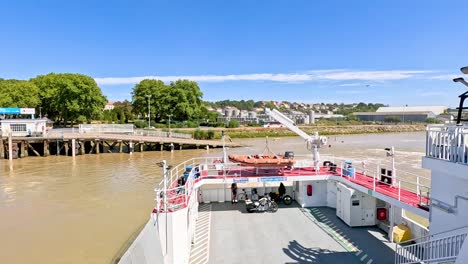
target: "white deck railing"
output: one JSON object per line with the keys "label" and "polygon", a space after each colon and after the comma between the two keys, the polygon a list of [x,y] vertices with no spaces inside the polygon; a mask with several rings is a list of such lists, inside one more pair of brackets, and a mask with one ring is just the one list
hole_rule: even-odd
{"label": "white deck railing", "polygon": [[79,133],[120,133],[133,134],[134,130],[134,125],[132,124],[80,124],[79,127]]}
{"label": "white deck railing", "polygon": [[192,134],[182,133],[169,132],[161,131],[156,131],[148,130],[138,129],[134,131],[135,136],[136,135],[149,136],[161,137],[165,137],[182,138],[190,139],[193,137]]}
{"label": "white deck railing", "polygon": [[[396,245],[395,254],[395,264],[427,263],[437,263],[441,261],[452,261],[456,259],[461,249],[467,235],[467,231],[465,226],[425,237],[403,242],[406,244],[418,240],[422,240],[422,242],[404,246],[402,242]],[[453,234],[445,236],[443,235],[449,233]],[[452,233],[456,232],[456,234]]]}
{"label": "white deck railing", "polygon": [[462,164],[468,164],[468,124],[459,126],[455,125],[432,125],[427,127],[426,144],[426,157],[434,158]]}
{"label": "white deck railing", "polygon": [[[157,131],[141,129],[134,129],[134,124],[80,124],[78,132],[82,134],[83,133],[111,134],[123,134],[145,136],[160,137],[164,137],[183,138],[190,139],[193,137],[192,134]],[[73,133],[76,131],[72,130],[71,132]]]}
{"label": "white deck railing", "polygon": [[[209,157],[205,158],[192,158],[177,165],[167,172],[166,186],[165,188],[163,179],[155,189],[156,193],[156,209],[159,211],[174,211],[186,207],[193,190],[193,186],[198,177],[205,178],[248,177],[255,177],[260,175],[267,178],[269,173],[273,176],[278,176],[278,169],[282,169],[286,172],[291,169],[285,168],[260,168],[252,166],[245,166],[238,163],[223,163],[221,157]],[[420,205],[428,205],[430,192],[429,182],[429,178],[408,172],[397,170],[394,175],[392,186],[397,187],[398,191],[396,199],[403,202],[407,202],[405,196],[400,193],[402,189],[411,191],[418,196]],[[373,183],[372,190],[376,191],[380,185],[390,185],[381,179],[380,171],[381,165],[373,163],[367,162],[365,164],[359,163],[353,164],[355,172],[363,173],[371,179]],[[313,161],[309,158],[296,160],[294,173],[287,177],[300,176],[311,176],[319,174],[313,169],[314,165]],[[335,157],[323,156],[323,160],[329,160],[337,165],[337,171],[341,177],[346,170],[344,168],[344,161]],[[177,186],[177,179],[183,175],[189,165],[192,166],[184,186]],[[166,193],[167,203],[164,203],[164,193]],[[415,202],[412,198],[410,202]]]}

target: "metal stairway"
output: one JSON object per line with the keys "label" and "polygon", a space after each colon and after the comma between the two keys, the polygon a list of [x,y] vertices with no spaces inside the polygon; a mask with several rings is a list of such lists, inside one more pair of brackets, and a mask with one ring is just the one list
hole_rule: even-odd
{"label": "metal stairway", "polygon": [[[456,260],[461,250],[468,233],[467,226],[462,227],[443,232],[397,244],[395,252],[395,264],[427,263],[455,263]],[[420,240],[421,241],[410,245],[407,243],[415,242],[416,240]]]}
{"label": "metal stairway", "polygon": [[194,242],[191,249],[190,256],[189,264],[204,264],[208,263],[209,257],[210,238],[211,218],[211,204],[200,204],[199,211],[199,215],[196,224],[195,232],[194,237]]}

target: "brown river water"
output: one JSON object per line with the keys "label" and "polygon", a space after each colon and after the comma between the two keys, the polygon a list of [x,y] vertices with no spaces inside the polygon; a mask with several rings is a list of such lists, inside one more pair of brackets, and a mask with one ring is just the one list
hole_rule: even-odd
{"label": "brown river water", "polygon": [[[186,150],[170,152],[147,152],[130,154],[90,154],[73,158],[61,156],[39,157],[30,157],[13,161],[11,172],[9,160],[0,160],[0,263],[113,263],[148,219],[154,204],[154,188],[161,178],[161,170],[155,163],[164,159],[174,165],[190,158],[206,156],[220,156],[221,149],[208,150]],[[329,138],[330,147],[323,148],[321,153],[360,160],[364,159],[385,160],[385,147],[395,146],[397,153],[396,161],[399,168],[428,176],[430,172],[420,169],[421,159],[425,146],[425,133],[400,133],[398,134],[384,134],[333,136]],[[293,149],[298,156],[310,154],[305,147],[304,141],[297,137],[269,138],[269,148],[278,153]],[[265,139],[243,139],[238,141],[250,146],[229,150],[234,153],[261,153],[265,146]]]}

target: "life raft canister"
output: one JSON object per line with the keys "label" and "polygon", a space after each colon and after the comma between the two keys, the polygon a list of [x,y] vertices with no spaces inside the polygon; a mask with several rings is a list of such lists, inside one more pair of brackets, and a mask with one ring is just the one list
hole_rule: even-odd
{"label": "life raft canister", "polygon": [[308,185],[307,186],[307,196],[312,196],[312,193],[313,189],[311,184],[310,184]]}

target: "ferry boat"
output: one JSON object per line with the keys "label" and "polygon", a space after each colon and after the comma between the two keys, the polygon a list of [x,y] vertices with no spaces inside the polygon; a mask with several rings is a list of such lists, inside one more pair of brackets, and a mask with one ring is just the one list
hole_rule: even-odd
{"label": "ferry boat", "polygon": [[[119,261],[123,264],[138,263],[333,263],[454,263],[459,264],[468,263],[468,245],[465,241],[468,233],[468,125],[461,124],[459,114],[457,124],[431,125],[426,130],[426,151],[422,161],[422,167],[431,170],[431,179],[399,170],[393,163],[386,167],[368,162],[362,163],[319,155],[319,148],[326,143],[326,139],[317,134],[310,136],[302,131],[278,111],[266,109],[268,114],[305,139],[307,146],[313,153],[313,159],[296,157],[292,168],[266,168],[229,161],[225,148],[222,157],[190,159],[170,169],[164,161],[160,163],[165,177],[156,188],[155,206],[146,225]],[[238,195],[242,194],[246,200],[254,193],[254,188],[260,194],[274,193],[281,182],[285,185],[285,192],[297,202],[291,205],[280,205],[275,213],[248,213],[241,198],[239,203],[231,204],[233,182],[237,185]],[[181,186],[176,180],[186,173],[186,182]],[[388,148],[388,156],[394,159],[394,148]],[[185,168],[190,168],[188,175]]]}

